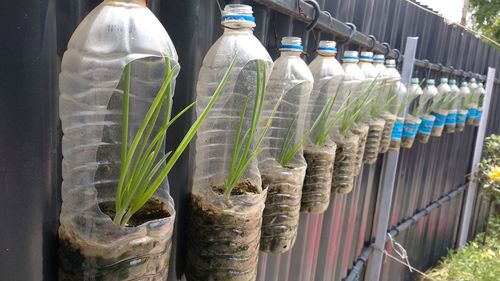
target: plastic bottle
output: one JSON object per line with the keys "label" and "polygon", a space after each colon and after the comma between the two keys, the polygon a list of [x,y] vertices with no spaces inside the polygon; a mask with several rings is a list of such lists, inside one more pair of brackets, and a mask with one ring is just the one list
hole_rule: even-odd
{"label": "plastic bottle", "polygon": [[475,113],[473,124],[474,126],[478,127],[480,123],[480,120],[482,115],[484,99],[486,91],[485,90],[481,81],[479,84],[478,82],[478,87],[475,92],[475,98],[477,101],[478,107],[477,105],[477,110]]}
{"label": "plastic bottle", "polygon": [[[177,63],[177,53],[164,27],[147,7],[145,1],[133,0],[117,0],[103,2],[87,15],[72,35],[61,63],[59,109],[63,132],[62,147],[63,158],[62,167],[62,206],[60,218],[59,280],[81,280],[84,275],[86,280],[138,280],[147,277],[153,279],[166,279],[175,212],[172,199],[168,193],[168,181],[164,182],[145,206],[153,208],[168,217],[141,221],[126,228],[113,223],[114,199],[120,172],[122,133],[122,108],[124,81],[128,80],[130,84],[128,124],[129,131],[128,138],[130,144],[163,81],[166,67],[164,58],[170,58],[171,67]],[[130,80],[124,78],[129,76],[123,73],[130,73]],[[153,250],[152,244],[158,245]]]}
{"label": "plastic bottle", "polygon": [[456,84],[456,80],[452,79],[450,81],[449,79],[450,90],[449,97],[447,100],[447,106],[448,114],[445,123],[445,132],[450,133],[454,133],[456,129],[456,122],[458,111],[458,107],[460,94],[460,90],[457,86]]}
{"label": "plastic bottle", "polygon": [[[382,103],[382,118],[384,118],[386,122],[383,133],[381,141],[380,149],[379,153],[384,153],[388,151],[390,146],[392,136],[397,118],[397,112],[399,108],[399,98],[397,92],[400,78],[400,74],[396,69],[396,65],[395,60],[391,59],[387,59],[385,65],[387,78],[384,89],[385,93],[384,95],[385,97]],[[398,133],[402,129],[402,125],[401,128],[396,128]]]}
{"label": "plastic bottle", "polygon": [[[262,188],[257,159],[251,162],[230,195],[222,195],[229,172],[241,117],[244,101],[248,101],[241,134],[249,131],[257,87],[257,63],[260,68],[261,80],[267,79],[272,70],[273,63],[265,48],[253,34],[255,23],[252,9],[249,5],[233,4],[225,6],[222,17],[223,34],[209,50],[204,59],[197,82],[197,114],[201,113],[234,57],[235,62],[231,75],[212,110],[197,133],[195,161],[195,170],[191,198],[191,210],[189,227],[186,280],[253,280],[256,274],[262,217],[266,195],[266,190]],[[263,64],[267,70],[267,77],[263,77]]]}
{"label": "plastic bottle", "polygon": [[470,92],[467,81],[463,81],[461,84],[458,101],[458,111],[456,125],[456,131],[461,133],[464,129],[467,117],[468,111],[468,104],[470,97]]}
{"label": "plastic bottle", "polygon": [[411,148],[414,142],[421,121],[418,115],[418,102],[423,92],[419,84],[419,78],[412,78],[408,90],[408,95],[407,100],[409,105],[407,114],[405,118],[404,128],[402,134],[401,147],[407,148]]}
{"label": "plastic bottle", "polygon": [[284,155],[286,150],[282,149],[287,142],[290,149],[299,144],[304,136],[304,126],[307,104],[313,85],[314,80],[312,74],[307,65],[300,56],[303,49],[300,37],[282,37],[280,51],[281,55],[275,62],[267,87],[264,110],[269,116],[277,103],[279,103],[269,130],[264,139],[264,146],[269,148],[259,156],[259,169],[261,173],[263,185],[268,187],[268,193],[263,214],[260,250],[280,253],[290,250],[296,237],[301,204],[302,188],[306,170],[306,163],[301,149],[297,151],[294,157],[285,164]]}
{"label": "plastic bottle", "polygon": [[388,108],[390,113],[397,117],[393,127],[390,138],[390,143],[389,148],[395,151],[399,150],[403,131],[404,123],[404,117],[406,108],[401,108],[406,106],[406,98],[407,90],[405,86],[401,81],[401,76],[396,67],[396,61],[391,59],[386,61],[386,66],[388,70],[389,77],[388,81],[389,85]]}
{"label": "plastic bottle", "polygon": [[430,137],[435,119],[435,116],[431,115],[433,102],[438,93],[438,91],[435,85],[435,79],[429,79],[426,81],[426,85],[419,100],[418,111],[421,122],[417,135],[417,139],[422,143],[427,143]]}
{"label": "plastic bottle", "polygon": [[441,78],[439,86],[437,88],[438,92],[433,101],[432,108],[432,114],[435,118],[431,135],[436,137],[440,137],[443,131],[448,111],[447,101],[451,91],[450,85],[449,87],[447,78]]}
{"label": "plastic bottle", "polygon": [[[378,108],[378,103],[382,101],[383,97],[381,96],[383,92],[376,90],[373,93],[374,99],[369,109],[370,113],[365,115],[364,122],[368,123],[369,127],[363,160],[363,163],[371,165],[376,162],[379,152],[381,138],[385,123],[384,119],[379,117]],[[381,87],[381,83],[380,74],[373,64],[373,52],[362,51],[361,53],[359,65],[366,79],[365,80],[368,87],[372,86]],[[372,83],[376,83],[373,86]]]}
{"label": "plastic bottle", "polygon": [[[352,191],[354,178],[359,173],[361,169],[365,145],[369,127],[363,120],[363,116],[360,116],[358,123],[352,124],[350,128],[352,135],[348,133],[344,135],[340,134],[336,134],[334,138],[337,145],[336,159],[335,160],[332,185],[333,190],[343,194]],[[342,85],[342,92],[349,96],[350,106],[348,110],[352,110],[352,104],[359,100],[363,91],[366,87],[365,77],[358,65],[359,60],[357,51],[345,51],[342,59],[343,63],[342,65],[345,75]]]}
{"label": "plastic bottle", "polygon": [[[307,164],[306,176],[304,181],[301,205],[301,212],[321,213],[325,211],[329,204],[332,185],[332,173],[335,157],[336,145],[334,141],[328,139],[323,143],[318,143],[316,132],[313,132],[310,137],[304,148],[304,154]],[[336,114],[345,97],[339,88],[344,77],[344,72],[341,66],[335,57],[337,51],[335,41],[320,41],[317,53],[317,57],[308,65],[314,78],[314,85],[309,100],[307,108],[306,128],[311,128],[322,110],[328,99],[334,95],[338,95],[332,110]]]}
{"label": "plastic bottle", "polygon": [[469,83],[468,86],[470,91],[470,95],[468,99],[467,100],[468,111],[467,120],[467,125],[474,125],[475,120],[478,110],[478,101],[476,93],[476,89],[478,88],[478,85],[475,78],[471,78]]}

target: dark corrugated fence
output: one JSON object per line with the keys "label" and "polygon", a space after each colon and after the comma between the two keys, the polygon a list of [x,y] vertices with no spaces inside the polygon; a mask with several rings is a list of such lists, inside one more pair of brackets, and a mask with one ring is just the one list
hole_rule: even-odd
{"label": "dark corrugated fence", "polygon": [[[59,201],[60,164],[58,115],[57,108],[57,82],[58,64],[70,35],[81,20],[101,0],[27,0],[3,2],[1,6],[0,29],[5,39],[0,50],[5,60],[0,68],[0,83],[4,90],[0,126],[1,175],[0,218],[6,230],[0,232],[0,280],[55,280],[56,266],[55,247]],[[298,237],[294,249],[283,255],[260,254],[258,280],[303,281],[340,280],[347,277],[356,260],[362,266],[371,252],[365,250],[371,243],[375,227],[374,218],[379,208],[391,208],[389,231],[449,192],[466,183],[475,142],[476,129],[468,127],[464,132],[432,139],[428,145],[417,144],[410,150],[403,150],[400,156],[392,206],[380,206],[378,196],[382,158],[374,165],[365,168],[356,181],[355,190],[348,195],[335,194],[326,213],[319,215],[301,215]],[[364,34],[373,34],[379,42],[388,42],[392,48],[404,50],[406,36],[419,36],[417,58],[485,75],[488,67],[500,68],[500,53],[455,25],[447,25],[442,18],[422,10],[402,0],[317,0],[320,6],[338,20],[354,23]],[[215,0],[151,0],[149,5],[166,27],[178,51],[182,68],[176,84],[175,111],[184,107],[194,99],[197,75],[206,51],[221,34],[219,9]],[[397,233],[395,239],[407,249],[410,261],[415,267],[424,270],[435,264],[439,258],[456,245],[464,197],[461,191],[457,196],[443,203],[409,227]],[[342,40],[323,30],[306,31],[309,19],[299,21],[259,3],[285,4],[297,8],[297,0],[255,1],[234,1],[253,5],[257,21],[256,34],[274,59],[278,56],[277,45],[282,36],[293,35],[302,37],[309,62],[320,39]],[[179,280],[184,268],[186,217],[190,184],[188,175],[192,169],[192,152],[184,155],[171,173],[170,180],[178,214],[169,280]],[[416,276],[398,263],[387,259],[383,265],[382,280],[407,280]],[[495,85],[487,133],[500,132],[500,99]],[[485,220],[487,204],[478,196],[470,236],[481,231]],[[192,119],[192,114],[179,121],[168,139],[168,146],[174,147]],[[422,77],[440,77],[435,73],[418,67],[413,74]],[[357,268],[349,278],[363,277],[363,267]],[[359,49],[355,44],[341,47]],[[221,5],[231,2],[220,0]]]}

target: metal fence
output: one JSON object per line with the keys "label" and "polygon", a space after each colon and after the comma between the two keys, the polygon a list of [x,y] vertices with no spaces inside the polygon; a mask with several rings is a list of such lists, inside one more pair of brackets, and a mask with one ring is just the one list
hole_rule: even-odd
{"label": "metal fence", "polygon": [[[4,86],[4,99],[0,104],[2,117],[0,123],[0,168],[10,171],[1,175],[0,218],[8,231],[0,231],[0,280],[56,280],[57,221],[60,202],[60,133],[57,108],[57,77],[60,59],[71,34],[82,19],[100,0],[27,0],[1,4],[0,30],[6,39],[0,52],[6,59],[0,68],[0,85]],[[374,165],[365,167],[357,179],[354,191],[347,195],[335,194],[326,213],[319,215],[302,215],[296,244],[292,250],[282,255],[260,254],[258,280],[298,281],[355,279],[363,277],[365,267],[377,249],[370,248],[376,228],[374,219],[382,208],[391,208],[389,229],[396,240],[407,249],[411,264],[422,271],[430,268],[450,248],[455,248],[463,210],[464,193],[475,143],[476,129],[469,127],[462,133],[448,134],[425,145],[417,144],[410,150],[403,150],[399,158],[392,206],[381,206],[380,186],[383,157]],[[315,30],[306,30],[314,15],[313,6],[297,0],[256,0],[236,2],[252,4],[257,21],[256,34],[274,59],[278,56],[277,48],[280,37],[290,35],[301,36],[310,62],[319,39],[334,39],[341,42],[351,31],[341,22],[353,22],[363,34],[373,34],[379,42],[387,42],[391,47],[403,50],[407,36],[419,36],[416,58],[485,75],[488,66],[500,68],[500,53],[455,25],[448,25],[439,17],[402,0],[318,0],[320,9],[328,11],[333,19],[322,13]],[[166,27],[177,49],[182,68],[177,81],[174,111],[184,107],[194,100],[196,80],[202,60],[208,49],[221,34],[219,9],[215,0],[151,0],[149,5]],[[170,179],[177,210],[177,217],[169,280],[180,280],[184,267],[188,202],[193,150],[182,157],[172,172]],[[381,280],[411,280],[416,276],[399,263],[387,258],[383,264]],[[500,132],[500,98],[493,95],[487,133]],[[469,237],[483,229],[486,205],[478,196]],[[168,137],[168,146],[174,147],[194,116],[184,116],[171,131],[179,132]],[[413,74],[421,77],[440,77],[438,71],[416,66]],[[353,43],[365,38],[355,34],[352,42],[341,47],[355,49],[361,47]],[[375,52],[385,52],[381,44],[376,44]],[[394,253],[389,245],[388,254]],[[498,94],[498,85],[493,92]]]}

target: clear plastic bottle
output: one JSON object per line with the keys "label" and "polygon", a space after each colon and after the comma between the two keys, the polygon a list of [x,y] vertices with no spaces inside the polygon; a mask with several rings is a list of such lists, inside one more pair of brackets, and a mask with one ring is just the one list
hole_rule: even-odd
{"label": "clear plastic bottle", "polygon": [[[369,114],[366,114],[364,121],[368,123],[369,127],[363,160],[364,163],[370,165],[375,163],[379,154],[381,138],[385,123],[385,119],[378,117],[378,103],[384,99],[382,91],[377,91],[373,91],[374,99],[369,109]],[[373,63],[373,52],[361,51],[359,66],[364,74],[369,88],[372,83],[377,83],[372,86],[378,87],[377,88],[382,86],[379,70],[376,69]]]}
{"label": "clear plastic bottle", "polygon": [[[307,164],[306,176],[304,181],[301,205],[301,211],[305,212],[320,213],[325,211],[329,205],[332,181],[332,173],[335,156],[336,144],[331,139],[327,139],[324,143],[318,143],[317,132],[313,132],[304,148],[304,154]],[[306,128],[311,128],[322,110],[328,99],[333,95],[338,95],[332,110],[336,113],[345,98],[339,88],[344,77],[344,72],[340,64],[335,57],[337,52],[335,41],[320,41],[317,53],[317,57],[308,65],[314,78],[314,84],[307,107]]]}
{"label": "clear plastic bottle", "polygon": [[434,97],[432,107],[432,114],[435,118],[432,131],[431,136],[437,137],[441,136],[443,131],[448,111],[447,101],[450,95],[451,89],[448,83],[448,78],[441,78],[439,86],[437,88],[438,92],[436,96]]}
{"label": "clear plastic bottle", "polygon": [[456,131],[459,132],[463,131],[465,126],[466,121],[468,112],[468,104],[470,97],[470,90],[466,81],[463,81],[461,84],[458,101],[458,111],[456,123]]}
{"label": "clear plastic bottle", "polygon": [[[395,60],[391,59],[387,59],[385,63],[386,72],[387,78],[384,89],[385,91],[385,98],[382,102],[382,118],[384,118],[386,122],[383,133],[381,141],[380,149],[380,153],[384,153],[388,151],[390,146],[391,141],[393,132],[396,125],[397,117],[397,113],[399,109],[401,101],[398,93],[400,81],[401,78],[399,73],[396,68],[396,64]],[[399,122],[396,128],[396,132],[402,132],[402,128],[401,124],[403,123]],[[400,118],[398,121],[405,121]]]}
{"label": "clear plastic bottle", "polygon": [[[166,67],[164,58],[170,58],[171,67],[177,63],[177,53],[164,27],[147,7],[145,1],[135,0],[116,0],[103,2],[87,15],[72,35],[61,63],[59,109],[63,132],[62,147],[63,158],[62,167],[62,204],[59,233],[60,244],[59,257],[60,262],[59,275],[60,280],[136,280],[147,277],[156,280],[165,279],[167,275],[173,225],[175,214],[173,201],[168,192],[168,184],[166,180],[142,210],[151,207],[162,212],[165,216],[130,223],[126,228],[113,223],[114,209],[114,198],[120,172],[122,133],[122,105],[125,76],[124,71],[129,64],[130,74],[130,105],[128,117],[129,127],[128,139],[130,144],[163,81]],[[156,135],[157,129],[151,134]]]}
{"label": "clear plastic bottle", "polygon": [[225,6],[222,17],[223,34],[209,50],[205,57],[198,77],[197,88],[197,103],[196,108],[198,115],[203,110],[233,59],[235,63],[230,76],[216,103],[197,133],[195,161],[195,170],[191,198],[191,210],[188,241],[188,254],[186,276],[188,280],[254,280],[256,274],[262,217],[267,190],[262,190],[261,177],[258,168],[257,159],[251,162],[230,195],[222,195],[229,172],[244,102],[248,99],[247,107],[241,131],[243,135],[250,128],[257,85],[257,63],[266,66],[268,77],[260,77],[267,80],[272,69],[273,62],[265,48],[253,34],[255,23],[252,9],[249,5],[233,4]]}
{"label": "clear plastic bottle", "polygon": [[[349,135],[334,137],[337,144],[337,152],[335,162],[332,186],[335,191],[342,193],[347,193],[351,191],[353,187],[354,176],[358,175],[361,170],[366,142],[369,129],[368,124],[364,122],[366,116],[361,116],[358,122],[351,125],[350,132],[357,137],[357,146],[353,145],[354,138]],[[346,95],[350,95],[349,99],[354,102],[362,98],[362,94],[369,84],[358,64],[359,60],[358,51],[350,51],[345,51],[342,59],[343,63],[342,65],[345,75],[342,85],[342,91]],[[369,114],[368,109],[363,114]]]}
{"label": "clear plastic bottle", "polygon": [[396,61],[392,59],[386,61],[386,66],[388,71],[389,77],[388,81],[389,85],[389,93],[387,99],[388,104],[387,107],[390,114],[396,116],[396,118],[390,138],[390,143],[389,148],[395,151],[399,150],[403,131],[404,123],[404,117],[406,108],[406,98],[407,90],[405,85],[401,81],[401,76],[399,72],[396,68]]}
{"label": "clear plastic bottle", "polygon": [[478,103],[477,110],[475,113],[473,124],[473,125],[477,127],[479,126],[482,114],[483,108],[484,99],[486,91],[485,90],[481,81],[479,84],[478,82],[478,87],[475,91],[475,95],[474,99],[477,100],[477,105]]}
{"label": "clear plastic bottle", "polygon": [[293,147],[300,143],[304,135],[304,127],[307,103],[314,83],[313,76],[307,65],[300,56],[303,49],[300,37],[282,37],[280,51],[281,55],[275,62],[267,87],[265,102],[263,110],[266,116],[270,115],[277,103],[279,103],[269,130],[263,142],[268,149],[259,156],[259,169],[261,173],[263,185],[269,187],[263,217],[260,247],[261,251],[269,251],[275,253],[281,253],[291,249],[296,237],[301,204],[302,188],[306,170],[306,164],[301,148],[289,161],[286,156],[287,146],[289,151],[293,151]]}
{"label": "clear plastic bottle", "polygon": [[409,104],[407,113],[402,134],[401,142],[401,146],[405,148],[412,148],[421,120],[418,116],[418,102],[423,92],[419,84],[419,78],[412,78],[408,89],[407,104]]}
{"label": "clear plastic bottle", "polygon": [[476,95],[476,91],[478,87],[478,85],[475,78],[471,78],[469,83],[468,85],[470,92],[469,98],[467,100],[468,111],[467,120],[467,125],[474,125],[474,121],[476,117],[478,110],[478,100]]}
{"label": "clear plastic bottle", "polygon": [[458,111],[459,100],[460,94],[460,89],[457,87],[455,79],[451,79],[450,81],[449,79],[450,90],[449,97],[447,100],[447,108],[448,112],[447,117],[445,123],[445,132],[450,133],[454,133],[456,129],[456,122]]}
{"label": "clear plastic bottle", "polygon": [[429,79],[426,81],[426,85],[419,100],[418,108],[418,112],[421,122],[417,135],[417,139],[422,143],[427,143],[430,137],[435,119],[435,116],[431,115],[433,102],[438,93],[438,91],[435,85],[435,79]]}

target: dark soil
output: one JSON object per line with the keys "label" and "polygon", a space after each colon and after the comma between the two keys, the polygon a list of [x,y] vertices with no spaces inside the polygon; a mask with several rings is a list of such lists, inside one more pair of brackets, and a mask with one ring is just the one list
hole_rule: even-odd
{"label": "dark soil", "polygon": [[401,141],[393,141],[391,140],[389,148],[392,151],[399,151],[401,145]]}
{"label": "dark soil", "polygon": [[444,131],[446,133],[454,133],[456,130],[456,126],[446,125],[445,124]]}
{"label": "dark soil", "polygon": [[357,150],[359,146],[359,138],[355,135],[351,135],[345,137],[342,142],[338,142],[334,167],[332,185],[332,191],[340,193],[348,193],[352,191],[355,174],[355,170]]}
{"label": "dark soil", "polygon": [[426,135],[418,133],[416,137],[417,140],[421,143],[428,143],[429,139],[430,139],[430,135]]}
{"label": "dark soil", "polygon": [[406,148],[408,149],[412,147],[414,142],[415,138],[404,137],[403,135],[401,143],[401,147]]}
{"label": "dark soil", "polygon": [[456,127],[456,132],[461,132],[463,131],[465,126],[463,125],[465,124],[457,124]]}
{"label": "dark soil", "polygon": [[[136,227],[146,222],[158,219],[166,218],[172,216],[166,209],[165,203],[157,199],[152,198],[137,212],[132,216],[127,225],[127,227]],[[115,202],[111,201],[107,201],[99,204],[101,211],[113,219],[115,215]]]}
{"label": "dark soil", "polygon": [[[245,180],[245,181],[238,183],[231,192],[231,195],[242,195],[259,194],[259,188],[248,180]],[[224,194],[224,186],[222,185],[220,186],[211,186],[212,190],[217,194],[222,195]]]}

